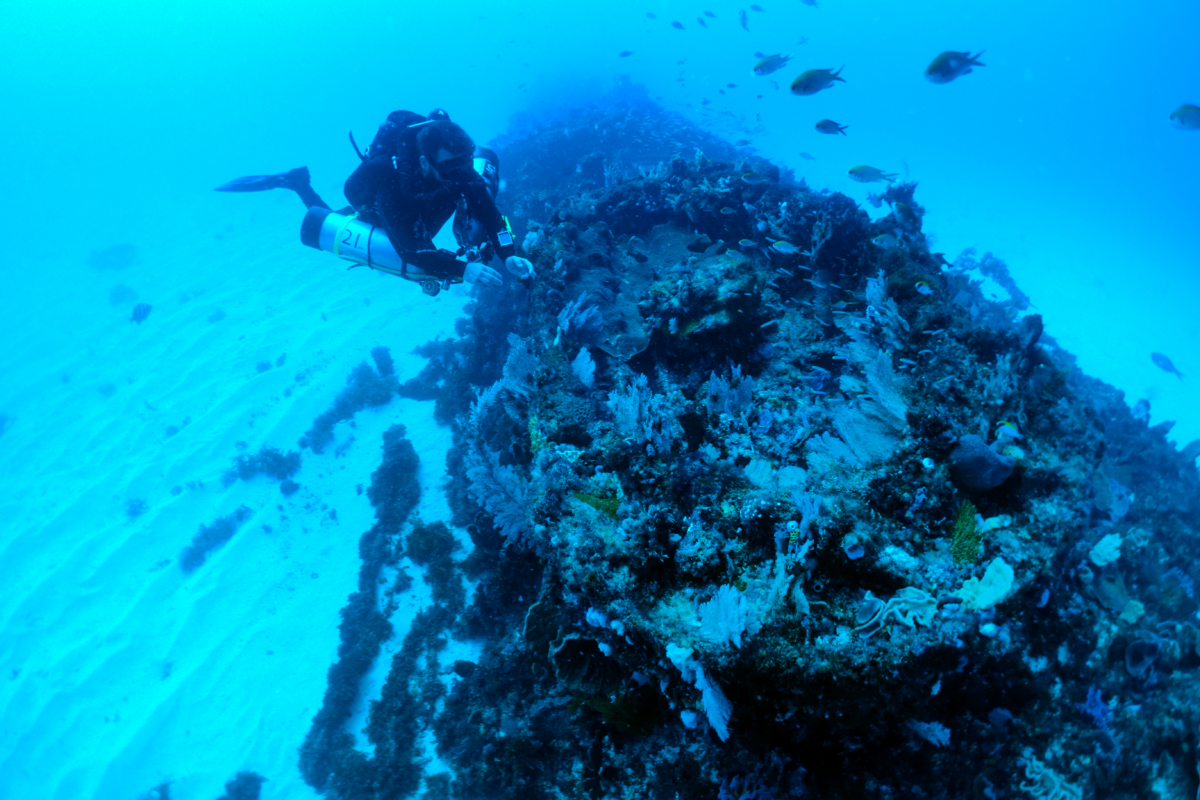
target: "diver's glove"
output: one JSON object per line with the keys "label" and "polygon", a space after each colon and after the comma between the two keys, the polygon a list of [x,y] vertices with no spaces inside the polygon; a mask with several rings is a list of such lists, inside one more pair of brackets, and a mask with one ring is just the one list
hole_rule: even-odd
{"label": "diver's glove", "polygon": [[477,284],[488,286],[498,286],[503,284],[503,279],[499,272],[488,266],[483,261],[472,261],[467,264],[463,276],[463,280],[468,283]]}
{"label": "diver's glove", "polygon": [[515,256],[510,256],[505,260],[505,265],[509,272],[519,279],[524,279],[534,277],[534,272],[532,263],[526,258]]}

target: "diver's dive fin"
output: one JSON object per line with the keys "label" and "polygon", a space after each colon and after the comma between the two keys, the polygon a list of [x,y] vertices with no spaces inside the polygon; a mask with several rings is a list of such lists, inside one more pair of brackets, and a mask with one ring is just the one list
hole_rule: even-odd
{"label": "diver's dive fin", "polygon": [[264,191],[277,188],[285,188],[298,191],[309,186],[310,178],[307,167],[301,167],[276,175],[258,175],[241,177],[215,188],[216,191],[235,192],[251,192]]}

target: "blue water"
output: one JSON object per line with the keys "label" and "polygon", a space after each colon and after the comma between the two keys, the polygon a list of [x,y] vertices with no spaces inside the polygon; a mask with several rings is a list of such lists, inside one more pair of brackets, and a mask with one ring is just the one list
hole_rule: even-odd
{"label": "blue water", "polygon": [[[145,269],[200,275],[236,294],[240,264],[207,260],[155,261],[153,254],[207,245],[216,231],[252,225],[261,206],[211,190],[232,177],[308,165],[316,189],[337,207],[343,182],[357,162],[346,131],[365,144],[390,110],[444,108],[481,143],[511,132],[510,117],[530,110],[543,117],[598,97],[622,74],[647,87],[650,96],[731,141],[749,139],[762,155],[793,169],[811,185],[847,193],[865,205],[870,187],[849,180],[848,168],[865,163],[919,182],[917,199],[929,210],[923,228],[950,260],[968,246],[1002,257],[1057,341],[1077,356],[1083,370],[1151,403],[1154,422],[1173,420],[1179,445],[1200,437],[1200,131],[1177,131],[1167,117],[1184,102],[1200,105],[1200,6],[1193,2],[886,2],[761,0],[764,12],[748,11],[748,32],[738,22],[743,3],[525,3],[85,2],[10,0],[0,6],[0,110],[0,219],[6,220],[2,339],[9,361],[48,375],[57,367],[44,354],[90,346],[76,332],[114,315],[104,296],[77,290],[94,276],[88,254],[126,241],[137,244]],[[944,50],[984,51],[982,67],[945,86],[922,78],[929,60]],[[802,69],[843,67],[845,82],[811,97],[794,97],[786,87]],[[792,54],[792,63],[769,77],[752,75],[756,52]],[[30,389],[7,378],[0,385],[0,413]],[[299,251],[294,236],[255,240],[261,252]],[[812,127],[822,117],[850,126],[845,137],[819,135]],[[1149,360],[1155,350],[1169,356],[1186,380],[1164,373]],[[20,507],[27,499],[6,496],[5,507]]]}
{"label": "blue water", "polygon": [[[68,277],[87,251],[109,243],[152,237],[176,240],[193,235],[198,226],[245,212],[206,193],[229,176],[309,165],[317,190],[334,197],[355,162],[345,131],[367,140],[389,110],[445,107],[481,142],[505,131],[512,113],[585,101],[625,72],[657,98],[733,139],[750,138],[764,155],[793,167],[811,183],[864,198],[868,189],[847,179],[847,168],[864,162],[921,182],[918,198],[931,212],[925,223],[949,257],[971,245],[1003,257],[1056,336],[1079,356],[1083,368],[1152,403],[1156,420],[1175,419],[1181,443],[1200,436],[1199,394],[1151,365],[1149,351],[1166,352],[1185,375],[1200,371],[1199,262],[1194,221],[1200,217],[1200,132],[1173,130],[1167,116],[1182,103],[1200,103],[1200,50],[1194,45],[1200,10],[1194,3],[879,2],[772,0],[748,15],[749,33],[738,25],[739,3],[611,3],[572,12],[562,3],[464,4],[445,11],[436,4],[198,3],[5,3],[0,21],[10,34],[0,55],[5,219],[55,228],[54,242],[8,248],[11,296],[26,305],[56,305],[36,272]],[[939,51],[985,49],[984,67],[945,86],[925,82],[922,70]],[[813,97],[793,97],[786,86],[801,69],[844,66],[846,82]],[[751,75],[755,52],[793,54],[792,64],[769,78]],[[812,124],[824,116],[850,126],[846,138],[817,135]],[[703,29],[695,20],[705,8],[716,14]]]}

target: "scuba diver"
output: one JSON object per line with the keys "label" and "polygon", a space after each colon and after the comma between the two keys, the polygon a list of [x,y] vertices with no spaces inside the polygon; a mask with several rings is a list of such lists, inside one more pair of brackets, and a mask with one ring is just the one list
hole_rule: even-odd
{"label": "scuba diver", "polygon": [[[301,228],[301,242],[350,261],[419,282],[426,294],[432,294],[464,280],[497,286],[503,282],[499,273],[487,264],[498,255],[511,273],[522,280],[533,276],[532,263],[515,255],[516,247],[508,220],[496,209],[495,198],[499,190],[499,159],[492,150],[476,147],[472,139],[439,108],[426,117],[407,111],[391,112],[365,153],[359,153],[361,163],[346,181],[344,192],[351,206],[336,213],[312,190],[306,166],[280,174],[242,177],[218,187],[216,191],[247,192],[283,188],[294,190],[309,209]],[[453,230],[460,249],[456,253],[438,249],[432,239],[454,214]]]}

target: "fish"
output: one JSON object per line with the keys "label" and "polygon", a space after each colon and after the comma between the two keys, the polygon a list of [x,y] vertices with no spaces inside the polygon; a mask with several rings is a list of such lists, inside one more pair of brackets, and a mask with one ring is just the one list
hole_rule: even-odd
{"label": "fish", "polygon": [[733,83],[727,83],[727,88],[738,88],[738,85]]}
{"label": "fish", "polygon": [[893,182],[898,173],[883,173],[880,169],[865,165],[859,165],[849,170],[849,176],[853,179],[859,182],[873,182],[884,181]]}
{"label": "fish", "polygon": [[656,15],[654,13],[650,12],[646,12],[646,17],[650,19],[656,19]]}
{"label": "fish", "polygon": [[623,52],[619,53],[619,57],[624,58],[628,57],[632,55],[633,55],[633,51],[621,51]]}
{"label": "fish", "polygon": [[1010,421],[1005,420],[998,423],[996,431],[996,436],[997,440],[1019,440],[1024,439],[1023,433],[1021,434],[1017,425]]}
{"label": "fish", "polygon": [[1182,130],[1200,130],[1200,108],[1195,105],[1187,104],[1183,104],[1171,114],[1170,119],[1174,126]]}
{"label": "fish", "polygon": [[885,233],[876,236],[871,240],[874,244],[884,249],[891,249],[899,246],[900,242],[893,234]]}
{"label": "fish", "polygon": [[758,247],[757,243],[753,240],[747,238],[743,238],[738,241],[738,245],[745,248],[749,248]]}
{"label": "fish", "polygon": [[815,129],[819,132],[825,134],[837,134],[848,135],[844,133],[848,126],[843,126],[832,120],[828,119],[824,119],[815,124]]}
{"label": "fish", "polygon": [[749,6],[750,10],[762,13],[765,13],[765,9],[755,4]]}
{"label": "fish", "polygon": [[973,56],[966,52],[947,51],[936,57],[925,71],[925,76],[929,81],[939,84],[948,83],[960,76],[972,72],[972,66],[986,66],[977,60],[984,50]]}
{"label": "fish", "polygon": [[1175,374],[1182,380],[1184,377],[1173,364],[1167,356],[1154,351],[1151,355],[1152,362],[1161,369],[1169,373]]}
{"label": "fish", "polygon": [[746,183],[752,185],[757,185],[762,183],[763,179],[758,175],[752,172],[747,172],[741,176],[741,180]]}
{"label": "fish", "polygon": [[835,81],[846,82],[838,76],[844,67],[835,72],[830,69],[815,69],[806,71],[796,78],[791,85],[791,93],[802,96],[814,94],[833,85]]}
{"label": "fish", "polygon": [[914,288],[920,294],[927,296],[933,295],[935,291],[928,282],[922,280],[917,282]]}
{"label": "fish", "polygon": [[140,325],[149,315],[152,309],[152,306],[146,303],[139,303],[134,306],[130,320]]}
{"label": "fish", "polygon": [[684,27],[682,23],[678,21],[672,21],[671,26],[679,30],[684,30]]}
{"label": "fish", "polygon": [[893,212],[898,222],[907,230],[919,230],[920,226],[920,220],[918,216],[911,206],[901,201],[897,201],[894,206]]}
{"label": "fish", "polygon": [[784,67],[791,59],[791,55],[785,56],[778,54],[763,57],[755,66],[753,70],[756,75],[762,76],[770,74]]}
{"label": "fish", "polygon": [[701,26],[706,28],[707,24],[702,17],[697,17],[697,23]]}
{"label": "fish", "polygon": [[815,161],[815,157],[810,154],[806,152],[801,152],[797,155],[806,160]]}
{"label": "fish", "polygon": [[92,267],[99,270],[117,270],[124,269],[138,262],[138,252],[136,246],[129,243],[115,245],[98,251],[93,251],[88,259],[88,264]]}
{"label": "fish", "polygon": [[735,146],[746,146],[751,144],[751,140],[747,139],[740,139],[735,142]]}
{"label": "fish", "polygon": [[805,4],[815,8],[818,4],[817,0],[802,0]]}
{"label": "fish", "polygon": [[686,249],[691,252],[700,254],[705,252],[705,250],[713,244],[712,240],[706,235],[703,235],[694,241],[686,245]]}
{"label": "fish", "polygon": [[710,18],[716,18],[716,15],[712,12],[708,10],[704,10],[704,15]]}
{"label": "fish", "polygon": [[788,255],[795,255],[800,252],[799,248],[791,243],[784,240],[777,240],[772,243],[771,248],[772,249],[781,254]]}
{"label": "fish", "polygon": [[748,22],[748,16],[745,10],[741,9],[739,12],[739,19],[741,26],[745,30],[749,33]]}
{"label": "fish", "polygon": [[720,209],[720,213],[724,215],[731,215],[736,213],[736,210],[730,207],[726,206]]}

